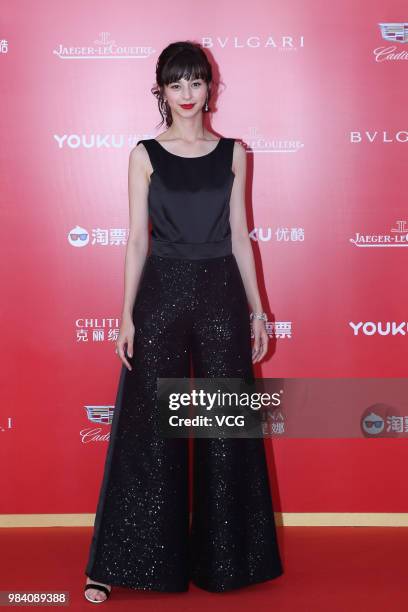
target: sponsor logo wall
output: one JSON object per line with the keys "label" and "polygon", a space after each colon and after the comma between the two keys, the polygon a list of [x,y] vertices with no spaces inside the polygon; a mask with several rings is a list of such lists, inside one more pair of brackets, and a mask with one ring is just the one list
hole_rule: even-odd
{"label": "sponsor logo wall", "polygon": [[[113,24],[108,6],[78,6],[76,12],[47,1],[41,12],[33,5],[23,12],[10,0],[5,1],[0,36],[2,91],[1,201],[3,238],[3,396],[0,435],[7,468],[2,475],[2,513],[92,512],[109,435],[121,365],[114,352],[122,308],[124,255],[128,236],[128,155],[138,140],[158,135],[160,118],[155,97],[151,94],[158,55],[167,44],[180,38],[201,42],[212,60],[218,85],[210,125],[216,135],[236,137],[247,149],[247,218],[270,341],[267,359],[254,369],[258,378],[405,378],[407,370],[407,289],[405,263],[408,229],[405,185],[408,133],[405,117],[408,23],[401,21],[400,5],[387,4],[388,23],[377,4],[333,5],[314,0],[307,7],[299,0],[289,4],[262,0],[254,6],[211,2],[202,8],[197,26],[196,9],[174,3],[171,8],[180,18],[176,31],[160,23],[161,4],[124,4]],[[375,407],[392,405],[392,415],[406,414],[406,407],[381,396],[372,399],[363,427],[359,427],[367,404],[357,406],[354,417],[362,437],[349,447],[347,439],[276,440],[273,456],[281,487],[281,510],[337,510],[341,494],[333,490],[325,497],[325,474],[316,486],[313,477],[325,452],[337,458],[346,479],[354,469],[347,510],[356,512],[377,503],[378,470],[370,469],[374,457],[383,452],[385,441],[368,450],[367,433],[391,416]],[[297,487],[299,459],[314,491],[308,506]],[[386,492],[390,511],[408,500],[403,488]],[[393,469],[394,448],[388,442],[381,469]],[[330,411],[329,396],[320,405],[326,419],[342,418]]]}

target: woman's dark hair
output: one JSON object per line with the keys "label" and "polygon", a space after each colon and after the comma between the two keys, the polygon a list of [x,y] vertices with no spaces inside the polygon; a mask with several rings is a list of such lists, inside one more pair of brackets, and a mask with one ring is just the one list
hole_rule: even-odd
{"label": "woman's dark hair", "polygon": [[[151,91],[157,97],[159,110],[162,120],[157,127],[162,126],[165,120],[167,127],[170,127],[173,122],[171,111],[167,101],[165,101],[163,96],[164,86],[177,81],[182,78],[188,79],[203,79],[208,85],[208,90],[207,105],[211,97],[211,86],[213,79],[211,66],[209,61],[201,46],[197,43],[190,41],[178,41],[170,44],[162,51],[157,61],[156,68],[156,84]],[[203,112],[209,112],[211,110],[205,111],[203,107]]]}

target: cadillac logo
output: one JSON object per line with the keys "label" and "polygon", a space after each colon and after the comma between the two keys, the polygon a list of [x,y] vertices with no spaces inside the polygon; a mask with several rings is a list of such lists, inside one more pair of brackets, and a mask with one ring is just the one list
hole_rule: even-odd
{"label": "cadillac logo", "polygon": [[379,23],[381,31],[382,38],[389,41],[393,42],[397,42],[404,43],[408,42],[408,23]]}
{"label": "cadillac logo", "polygon": [[110,425],[112,421],[114,406],[106,406],[90,405],[85,406],[87,414],[88,419],[93,422],[101,424]]}

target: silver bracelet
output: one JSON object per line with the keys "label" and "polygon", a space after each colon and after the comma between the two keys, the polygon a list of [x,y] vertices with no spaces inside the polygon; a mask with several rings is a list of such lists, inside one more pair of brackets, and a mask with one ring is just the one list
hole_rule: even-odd
{"label": "silver bracelet", "polygon": [[250,320],[252,321],[254,318],[262,320],[266,322],[267,320],[267,314],[264,312],[251,312],[250,315]]}

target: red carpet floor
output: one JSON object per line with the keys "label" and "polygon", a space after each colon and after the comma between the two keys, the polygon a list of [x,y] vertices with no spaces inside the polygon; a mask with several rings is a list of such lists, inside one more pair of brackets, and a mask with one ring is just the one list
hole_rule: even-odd
{"label": "red carpet floor", "polygon": [[[408,528],[338,527],[287,527],[278,530],[285,574],[274,580],[227,593],[215,594],[204,591],[191,584],[189,592],[180,594],[164,594],[114,587],[110,599],[102,604],[92,604],[83,598],[84,571],[91,537],[91,528],[76,528],[0,529],[1,547],[0,591],[19,590],[60,590],[69,592],[71,604],[64,609],[81,610],[104,609],[126,611],[160,612],[164,610],[179,612],[218,612],[261,611],[298,612],[400,612],[408,610]],[[25,609],[29,606],[18,606]]]}

